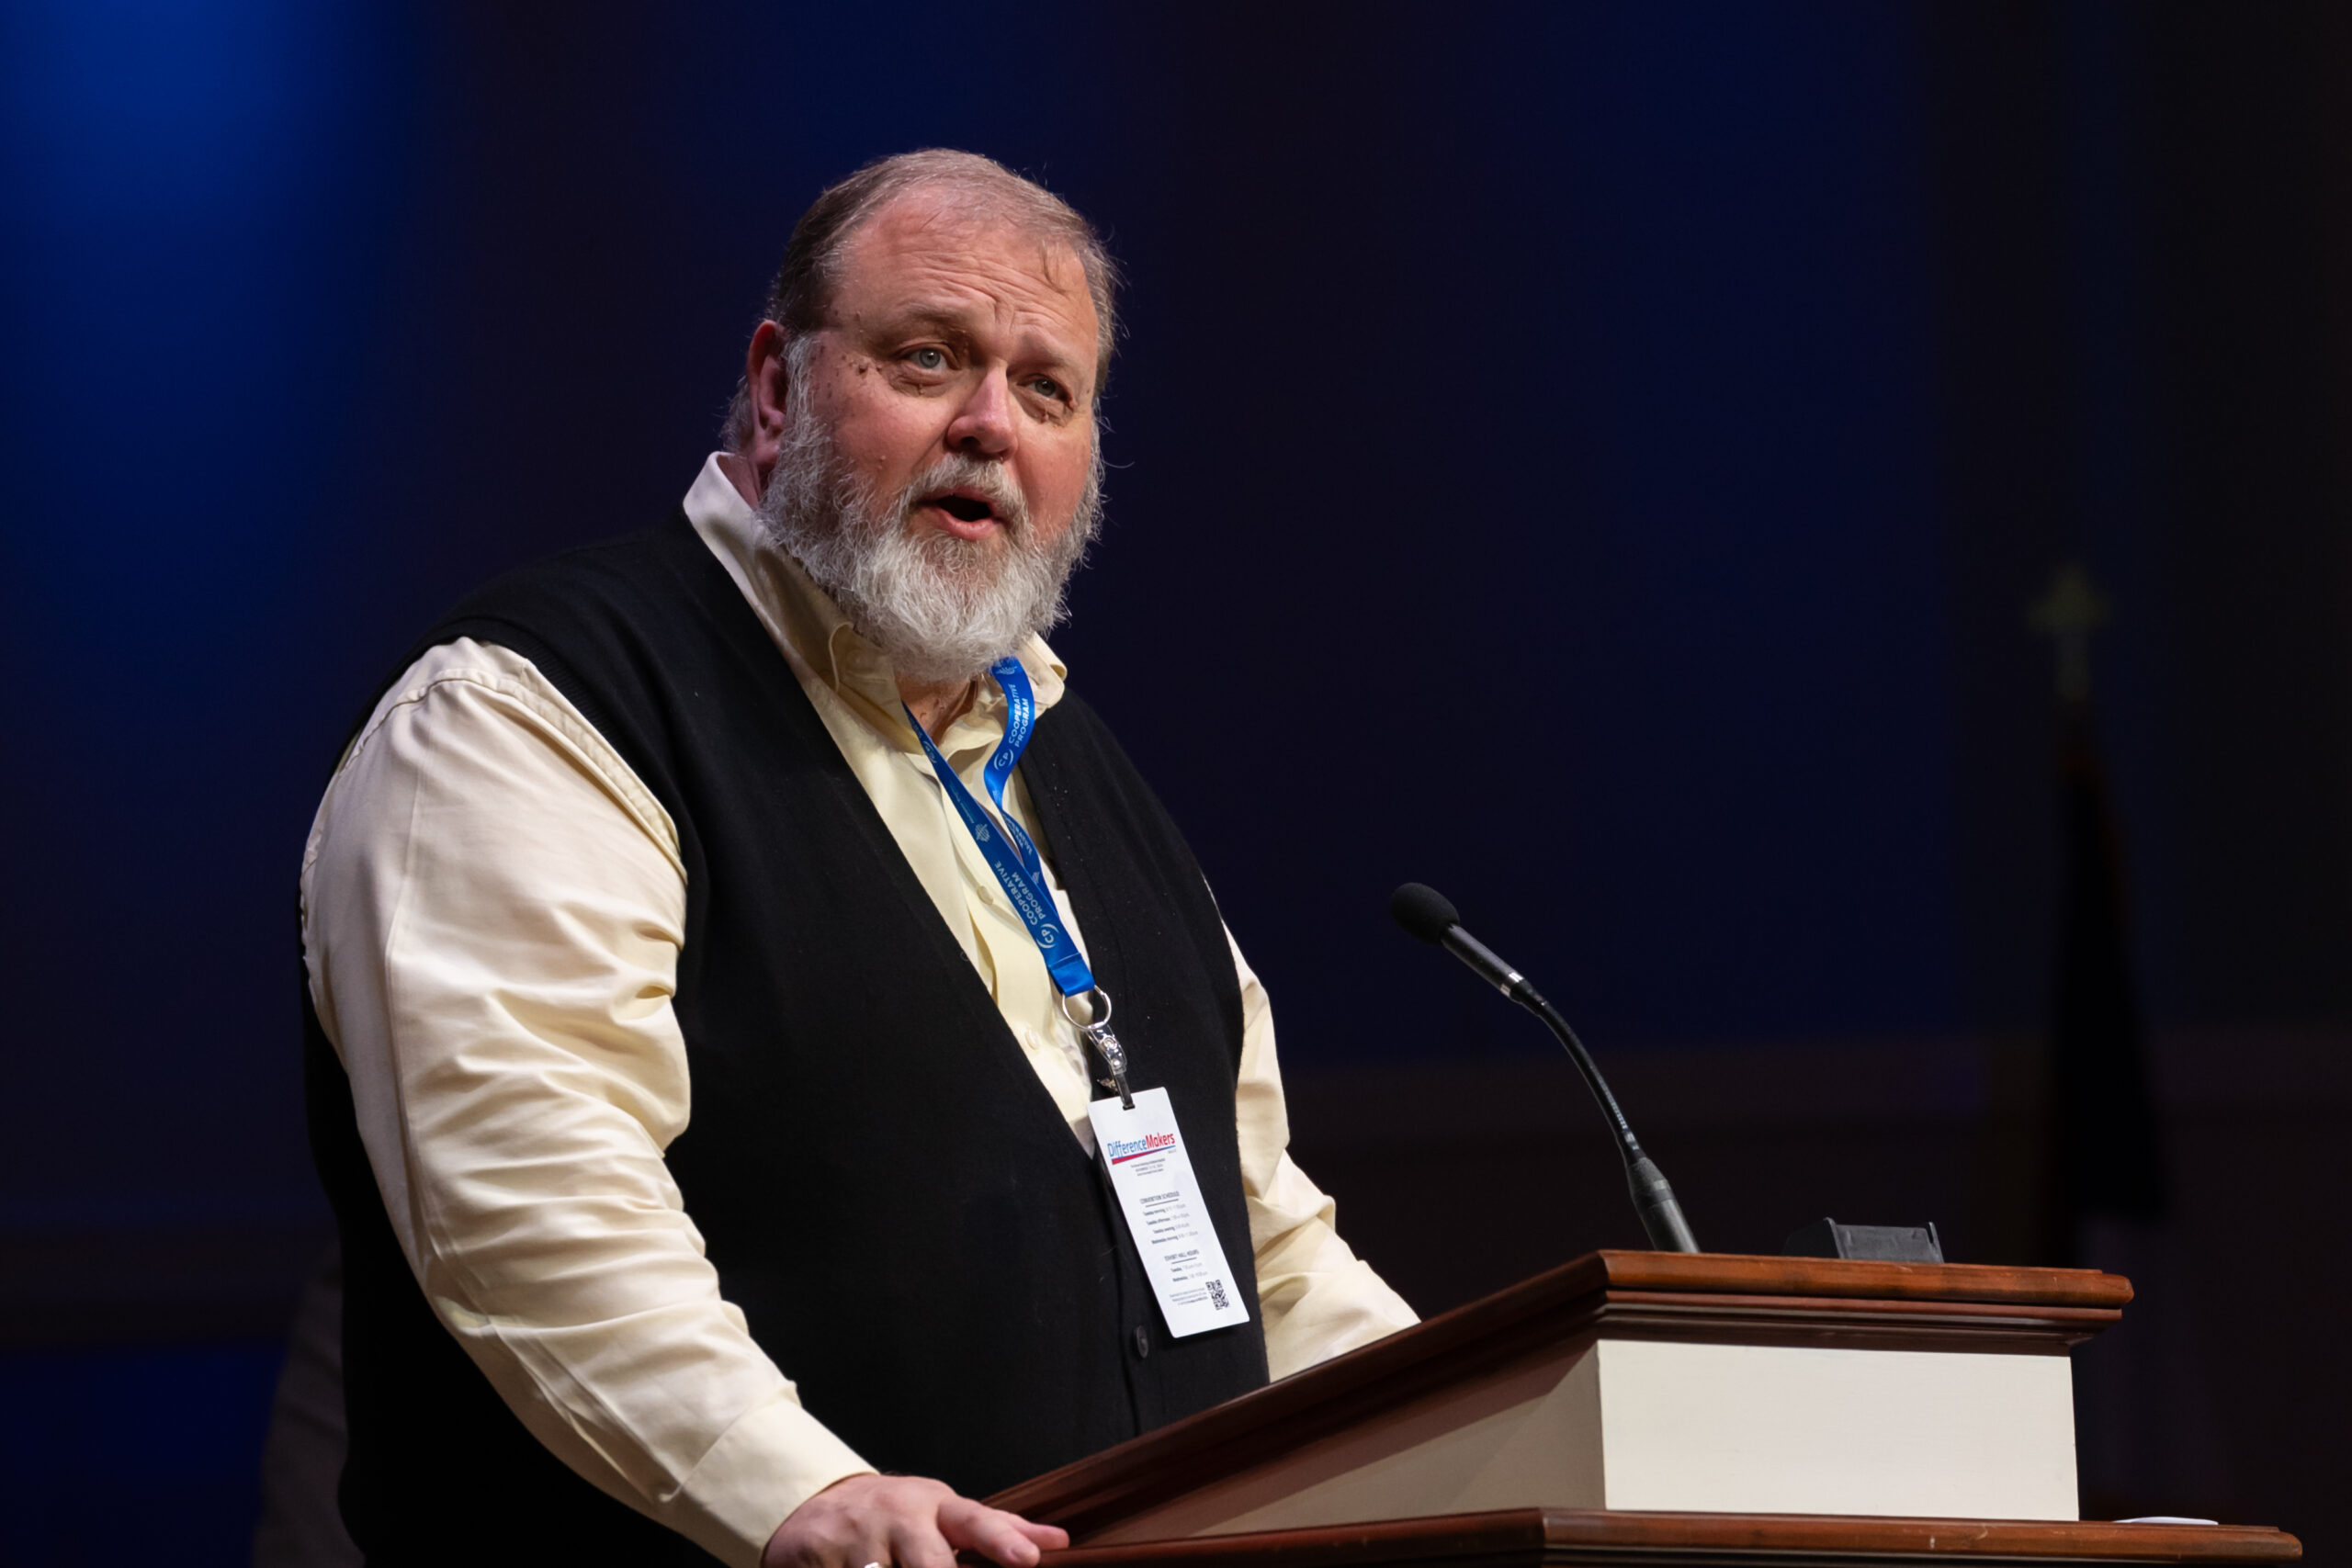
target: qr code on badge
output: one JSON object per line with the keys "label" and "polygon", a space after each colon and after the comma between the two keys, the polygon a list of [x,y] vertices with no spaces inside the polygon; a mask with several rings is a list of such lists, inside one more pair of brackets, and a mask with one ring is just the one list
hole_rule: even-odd
{"label": "qr code on badge", "polygon": [[1211,1280],[1205,1283],[1212,1309],[1222,1312],[1228,1308],[1228,1299],[1223,1280]]}

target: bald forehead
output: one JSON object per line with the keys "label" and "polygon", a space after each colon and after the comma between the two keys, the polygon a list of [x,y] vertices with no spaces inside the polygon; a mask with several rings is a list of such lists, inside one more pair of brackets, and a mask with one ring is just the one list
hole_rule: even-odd
{"label": "bald forehead", "polygon": [[1011,196],[961,188],[933,186],[914,188],[889,198],[862,221],[848,238],[847,250],[853,258],[863,246],[909,247],[931,243],[957,244],[984,235],[1032,250],[1040,267],[1051,269],[1059,284],[1083,292],[1087,286],[1082,263],[1069,238],[1040,220]]}

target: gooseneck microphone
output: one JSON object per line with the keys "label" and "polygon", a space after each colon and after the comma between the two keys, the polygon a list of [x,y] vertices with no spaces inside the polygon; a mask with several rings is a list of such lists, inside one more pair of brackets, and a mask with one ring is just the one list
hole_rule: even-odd
{"label": "gooseneck microphone", "polygon": [[1541,1019],[1559,1041],[1584,1078],[1611,1126],[1626,1167],[1632,1197],[1653,1248],[1695,1254],[1701,1250],[1667,1179],[1645,1152],[1594,1061],[1566,1019],[1517,971],[1463,928],[1457,909],[1442,895],[1425,885],[1409,882],[1396,889],[1389,904],[1392,916],[1407,932],[1426,942],[1445,947],[1489,984]]}

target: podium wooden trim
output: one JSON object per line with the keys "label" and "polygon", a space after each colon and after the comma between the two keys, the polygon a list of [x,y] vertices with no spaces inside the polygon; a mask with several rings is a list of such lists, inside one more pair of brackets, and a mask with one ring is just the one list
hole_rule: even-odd
{"label": "podium wooden trim", "polygon": [[1055,1568],[1136,1568],[1179,1561],[1234,1568],[1340,1568],[1415,1562],[1469,1568],[1525,1563],[1671,1565],[1942,1562],[1957,1558],[2013,1563],[2279,1562],[2301,1556],[2296,1538],[2269,1528],[1538,1507],[1227,1533],[1170,1530],[1182,1539],[1134,1539],[1196,1508],[1160,1509],[1236,1478],[1277,1475],[1308,1445],[1410,1420],[1462,1386],[1607,1339],[2058,1356],[2117,1321],[2132,1293],[2127,1280],[2092,1270],[1605,1251],[1589,1255],[1351,1353],[998,1494],[989,1503],[1070,1530],[1074,1548],[1046,1556]]}
{"label": "podium wooden trim", "polygon": [[1996,1562],[2018,1568],[2061,1568],[2074,1564],[2246,1563],[2291,1562],[2302,1554],[2296,1538],[2267,1527],[2133,1525],[1542,1509],[1521,1509],[1330,1528],[1254,1533],[1047,1552],[1040,1568],[1153,1568],[1189,1562],[1207,1568],[1368,1568],[1408,1564],[1462,1568],[1532,1568],[1551,1563],[1587,1568],[1753,1568],[1767,1561],[1777,1567],[1892,1568],[1904,1565]]}

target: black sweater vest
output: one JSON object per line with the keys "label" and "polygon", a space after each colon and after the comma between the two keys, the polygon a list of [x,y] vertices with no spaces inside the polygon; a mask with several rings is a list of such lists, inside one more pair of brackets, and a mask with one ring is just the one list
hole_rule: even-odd
{"label": "black sweater vest", "polygon": [[[1081,1149],[792,673],[727,572],[681,515],[659,529],[524,569],[477,593],[418,642],[393,674],[431,646],[466,635],[524,653],[593,723],[673,816],[686,868],[687,918],[674,1003],[690,1062],[692,1120],[666,1156],[729,1298],[812,1412],[879,1469],[936,1477],[981,1496],[1253,1388],[1268,1375],[1257,1323],[1171,1341],[1100,1170]],[[535,1443],[432,1314],[399,1251],[356,1134],[348,1085],[307,1003],[313,1151],[338,1218],[345,1258],[346,1518],[370,1562],[707,1562],[697,1549],[597,1492]],[[1233,1113],[1241,1028],[1238,981],[1215,905],[1178,829],[1097,716],[1069,694],[1040,720],[1023,765],[1048,853],[1070,896],[1141,1084],[1168,1087],[1241,1300],[1256,1299]]]}

